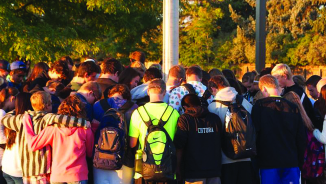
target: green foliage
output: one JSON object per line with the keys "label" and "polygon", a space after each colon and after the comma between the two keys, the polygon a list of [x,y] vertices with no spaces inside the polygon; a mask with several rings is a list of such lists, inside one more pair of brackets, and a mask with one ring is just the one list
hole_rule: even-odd
{"label": "green foliage", "polygon": [[[130,52],[136,49],[145,49],[148,45],[151,49],[158,50],[152,46],[153,42],[150,38],[157,30],[162,20],[161,16],[162,2],[151,0],[137,0],[133,1],[121,0],[67,0],[53,1],[16,0],[12,1],[2,1],[0,4],[0,45],[0,57],[9,60],[13,60],[17,57],[24,57],[35,62],[43,60],[53,61],[64,55],[71,55],[75,57],[103,55],[103,57],[108,56],[120,58],[128,58]],[[153,50],[148,50],[148,54],[154,52]]]}

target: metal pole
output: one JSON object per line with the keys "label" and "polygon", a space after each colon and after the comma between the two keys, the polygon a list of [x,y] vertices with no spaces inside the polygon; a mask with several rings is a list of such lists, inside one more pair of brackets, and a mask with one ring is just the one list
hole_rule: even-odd
{"label": "metal pole", "polygon": [[266,52],[266,0],[256,0],[256,59],[256,70],[257,72],[261,72],[261,70],[265,68]]}
{"label": "metal pole", "polygon": [[164,80],[167,80],[169,69],[173,66],[178,64],[179,58],[179,0],[164,0],[163,3],[163,57],[163,68]]}

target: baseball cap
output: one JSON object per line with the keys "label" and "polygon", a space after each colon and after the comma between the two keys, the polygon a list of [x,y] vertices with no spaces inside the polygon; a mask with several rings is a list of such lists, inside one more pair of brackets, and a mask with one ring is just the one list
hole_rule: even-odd
{"label": "baseball cap", "polygon": [[9,72],[10,70],[10,66],[8,61],[4,60],[0,60],[0,69],[1,69],[5,70]]}
{"label": "baseball cap", "polygon": [[15,61],[11,63],[10,68],[11,70],[20,69],[26,69],[26,66],[24,62],[22,61]]}

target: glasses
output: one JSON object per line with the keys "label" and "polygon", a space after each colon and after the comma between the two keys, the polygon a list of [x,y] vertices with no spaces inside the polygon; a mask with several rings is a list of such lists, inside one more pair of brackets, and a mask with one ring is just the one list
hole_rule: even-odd
{"label": "glasses", "polygon": [[98,96],[97,98],[96,95],[93,93],[92,92],[94,99],[95,102],[99,100]]}

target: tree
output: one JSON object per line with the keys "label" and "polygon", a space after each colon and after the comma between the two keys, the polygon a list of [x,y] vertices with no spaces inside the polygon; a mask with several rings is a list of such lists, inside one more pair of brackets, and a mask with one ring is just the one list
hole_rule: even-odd
{"label": "tree", "polygon": [[129,53],[135,49],[145,48],[148,45],[152,44],[152,41],[147,40],[146,35],[150,35],[157,30],[162,20],[161,13],[162,5],[162,1],[148,0],[122,1],[120,0],[65,0],[55,1],[47,0],[43,1],[27,0],[14,0],[0,2],[0,45],[0,57],[5,59],[12,60],[19,56],[37,62],[43,60],[53,61],[64,55],[72,55],[76,57],[99,54],[122,58],[128,58]]}

